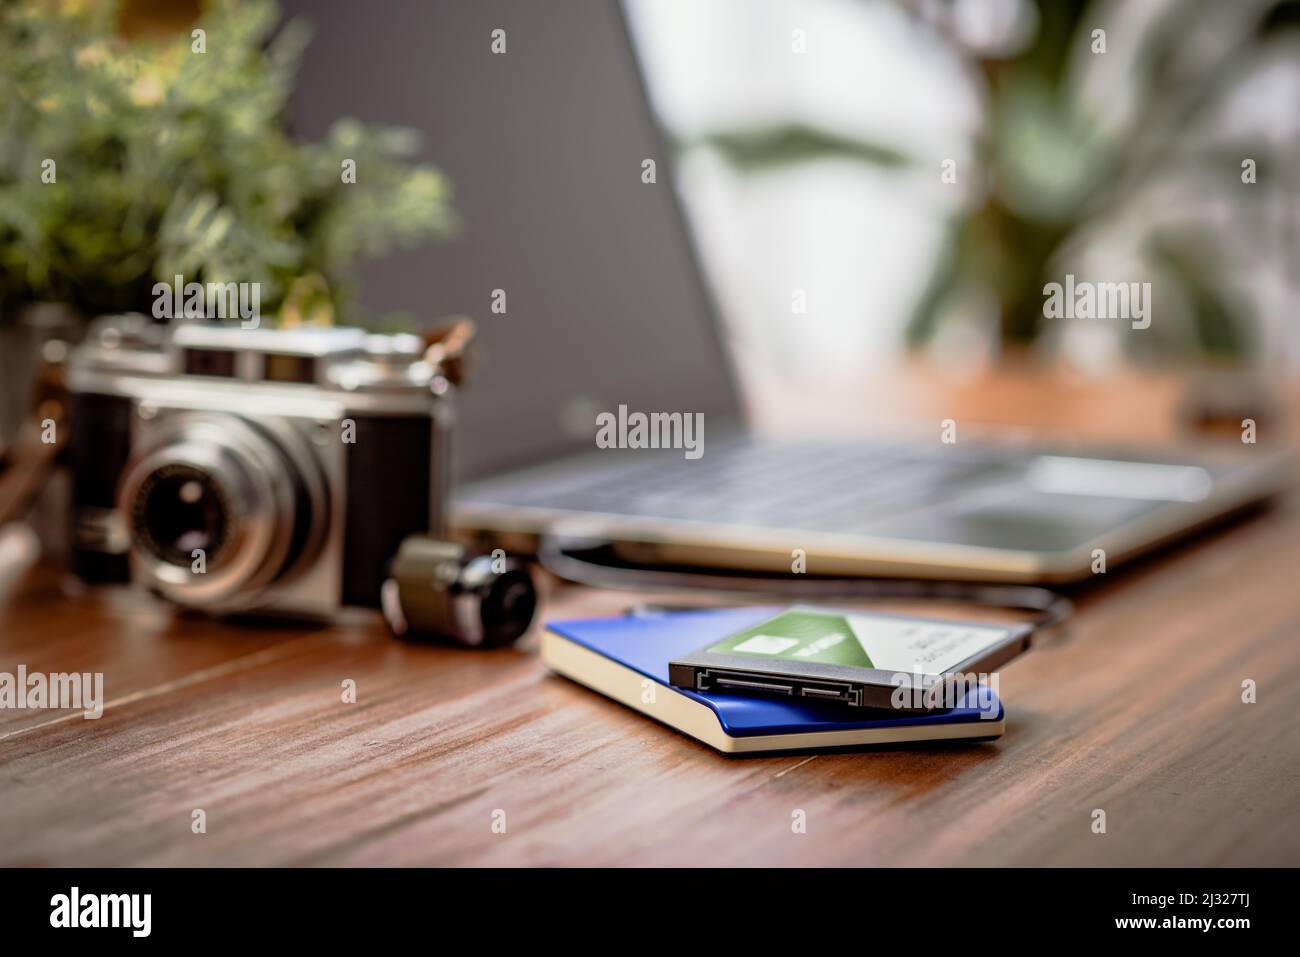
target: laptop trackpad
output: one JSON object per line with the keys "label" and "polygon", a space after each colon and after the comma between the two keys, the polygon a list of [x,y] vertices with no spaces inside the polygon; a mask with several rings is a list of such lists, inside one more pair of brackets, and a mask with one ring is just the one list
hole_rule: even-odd
{"label": "laptop trackpad", "polygon": [[1043,493],[1022,487],[1004,487],[990,490],[982,495],[962,498],[945,505],[872,524],[869,533],[899,539],[940,542],[960,545],[1033,551],[1065,551],[1089,543],[1097,537],[1165,503],[1091,495]]}

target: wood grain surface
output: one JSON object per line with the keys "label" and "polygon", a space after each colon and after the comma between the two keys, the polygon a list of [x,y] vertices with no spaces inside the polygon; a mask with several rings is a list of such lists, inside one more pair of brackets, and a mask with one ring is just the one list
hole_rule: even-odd
{"label": "wood grain surface", "polygon": [[[994,744],[892,748],[794,756],[729,758],[548,672],[537,659],[535,633],[518,648],[484,653],[398,642],[364,614],[327,627],[245,627],[180,616],[141,594],[81,589],[45,561],[0,587],[0,670],[105,672],[107,707],[99,721],[64,712],[0,710],[0,865],[822,864],[1300,864],[1300,501],[1287,495],[1275,506],[1102,577],[1078,594],[1078,617],[1000,674],[1009,730]],[[566,586],[551,590],[544,618],[615,614],[644,596]],[[1244,679],[1257,681],[1258,703],[1241,702]],[[1106,811],[1107,833],[1092,834],[1093,810]],[[193,810],[206,812],[207,833],[191,833]],[[356,681],[356,704],[341,701],[344,679]],[[806,833],[791,832],[795,810],[806,812]],[[505,834],[493,831],[494,812],[504,812]]]}

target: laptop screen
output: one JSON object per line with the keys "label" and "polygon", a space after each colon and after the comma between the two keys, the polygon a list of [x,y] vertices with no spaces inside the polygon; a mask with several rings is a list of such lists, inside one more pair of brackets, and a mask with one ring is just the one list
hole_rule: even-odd
{"label": "laptop screen", "polygon": [[[403,312],[420,321],[461,312],[478,320],[481,361],[461,397],[457,473],[465,479],[594,447],[597,414],[627,405],[630,410],[702,412],[711,427],[739,418],[738,400],[667,167],[666,150],[653,121],[620,10],[615,3],[439,2],[414,4],[393,0],[358,5],[352,0],[287,0],[284,14],[304,17],[314,28],[297,84],[293,121],[296,132],[315,140],[339,117],[416,128],[423,136],[422,156],[449,176],[461,225],[455,239],[361,265],[357,300],[371,313]],[[646,159],[655,160],[655,183],[643,182]],[[493,52],[494,30],[504,30],[505,52]],[[366,30],[352,28],[358,17],[366,18]]]}

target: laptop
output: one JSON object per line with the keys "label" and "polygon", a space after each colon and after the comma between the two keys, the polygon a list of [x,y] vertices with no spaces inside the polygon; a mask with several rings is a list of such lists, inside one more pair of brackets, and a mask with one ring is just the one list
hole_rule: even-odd
{"label": "laptop", "polygon": [[[748,430],[722,330],[672,181],[670,148],[656,124],[623,11],[618,4],[490,2],[395,4],[361,37],[348,28],[349,3],[296,3],[314,26],[294,115],[302,131],[317,136],[340,114],[414,126],[425,133],[427,158],[449,173],[463,229],[455,242],[388,258],[363,274],[363,300],[378,310],[419,308],[428,315],[463,312],[479,318],[483,360],[461,399],[455,524],[520,548],[555,529],[606,538],[636,560],[789,572],[799,549],[810,572],[1016,582],[1067,582],[1091,575],[1101,548],[1108,566],[1266,497],[1285,482],[1285,461],[1250,446],[1239,459],[1160,458],[1122,450],[1040,449],[963,440],[944,446],[935,427],[925,441],[844,442],[816,437],[757,438]],[[597,449],[597,430],[620,409],[698,416],[704,421],[702,455],[689,458],[682,449]],[[646,158],[657,161],[656,184],[641,181]],[[506,51],[493,53],[494,30],[505,30]]]}

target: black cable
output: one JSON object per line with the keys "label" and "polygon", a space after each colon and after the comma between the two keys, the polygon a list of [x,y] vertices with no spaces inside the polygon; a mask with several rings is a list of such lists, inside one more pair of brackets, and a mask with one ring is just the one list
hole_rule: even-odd
{"label": "black cable", "polygon": [[916,600],[953,602],[991,608],[1034,611],[1033,624],[1041,630],[1062,623],[1074,613],[1071,600],[1048,589],[1036,586],[873,578],[834,578],[817,576],[718,571],[706,568],[671,569],[638,565],[619,557],[609,542],[544,535],[539,544],[537,558],[542,567],[559,578],[594,587],[629,590],[672,591],[707,589],[742,598],[764,595],[791,600]]}

